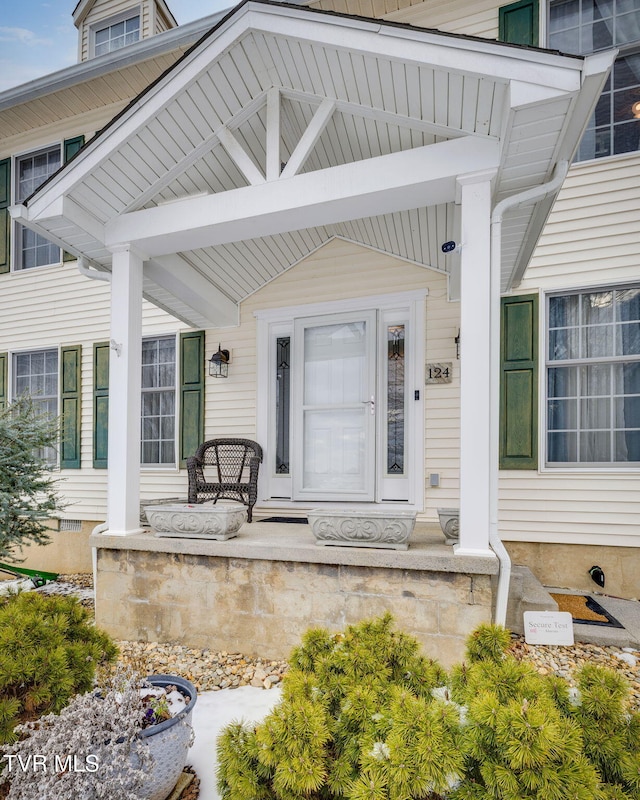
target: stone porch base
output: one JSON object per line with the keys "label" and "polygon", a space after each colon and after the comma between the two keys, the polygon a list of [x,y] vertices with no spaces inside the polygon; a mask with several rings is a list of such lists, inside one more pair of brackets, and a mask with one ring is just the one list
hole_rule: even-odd
{"label": "stone porch base", "polygon": [[492,577],[499,570],[496,558],[455,556],[440,532],[417,525],[407,551],[317,547],[307,524],[245,523],[236,538],[226,541],[188,540],[156,537],[150,534],[121,537],[97,534],[89,543],[97,548],[96,623],[117,639],[179,643],[189,646],[277,659],[286,658],[307,628],[321,626],[334,630],[390,610],[394,615],[399,628],[417,637],[425,646],[425,652],[447,666],[463,658],[465,637],[480,623],[491,621],[493,597]]}

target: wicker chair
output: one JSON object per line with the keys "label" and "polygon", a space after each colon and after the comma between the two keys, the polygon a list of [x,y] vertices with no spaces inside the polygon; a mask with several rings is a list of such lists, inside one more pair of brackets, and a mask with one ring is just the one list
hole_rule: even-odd
{"label": "wicker chair", "polygon": [[252,440],[227,438],[209,440],[200,445],[195,455],[187,459],[188,483],[188,503],[202,503],[210,500],[231,499],[240,501],[248,506],[248,522],[252,522],[252,510],[257,498],[258,469],[263,457],[262,447]]}

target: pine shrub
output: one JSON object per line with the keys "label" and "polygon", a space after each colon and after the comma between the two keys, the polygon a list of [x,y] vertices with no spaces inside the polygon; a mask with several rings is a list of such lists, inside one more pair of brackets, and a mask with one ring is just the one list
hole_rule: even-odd
{"label": "pine shrub", "polygon": [[218,739],[218,787],[223,800],[441,800],[640,800],[640,715],[629,710],[629,687],[616,673],[595,665],[585,666],[577,676],[578,687],[572,690],[562,678],[537,673],[531,664],[517,661],[508,651],[512,636],[502,627],[483,625],[468,637],[466,660],[447,673],[434,661],[423,656],[415,639],[394,630],[389,614],[348,628],[342,635],[311,629],[292,654],[279,705],[258,726],[233,723]]}
{"label": "pine shrub", "polygon": [[47,532],[50,519],[65,506],[58,491],[58,483],[52,472],[44,454],[58,443],[58,421],[41,412],[29,395],[24,395],[5,408],[0,408],[0,560],[14,562],[21,560],[17,554],[27,544],[46,544],[50,539]]}
{"label": "pine shrub", "polygon": [[117,648],[108,636],[90,624],[90,614],[75,598],[43,595],[35,592],[26,592],[5,598],[0,603],[0,745],[15,740],[14,727],[22,719],[33,718],[47,712],[59,712],[75,694],[92,688],[96,665],[115,660]]}

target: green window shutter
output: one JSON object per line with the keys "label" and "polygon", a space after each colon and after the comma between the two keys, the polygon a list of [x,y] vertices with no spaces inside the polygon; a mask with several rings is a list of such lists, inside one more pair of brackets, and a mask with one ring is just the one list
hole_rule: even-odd
{"label": "green window shutter", "polygon": [[204,331],[190,331],[180,334],[180,441],[179,450],[181,467],[185,466],[186,458],[194,454],[198,446],[202,443],[204,436],[204,377],[205,359],[204,346],[205,342]]}
{"label": "green window shutter", "polygon": [[[85,139],[84,135],[65,140],[63,144],[63,149],[64,163],[66,164],[82,147],[84,145]],[[75,259],[75,256],[67,252],[63,252],[63,261],[65,262],[70,261]]]}
{"label": "green window shutter", "polygon": [[519,1],[499,8],[499,40],[507,43],[532,46],[538,46],[539,40],[539,5],[538,0],[517,0]]}
{"label": "green window shutter", "polygon": [[81,346],[61,347],[60,372],[61,439],[60,467],[67,469],[79,469],[81,465],[80,453],[81,411]]}
{"label": "green window shutter", "polygon": [[11,158],[0,160],[0,274],[9,272],[10,266],[10,236],[11,224],[9,212],[9,207],[11,200]]}
{"label": "green window shutter", "polygon": [[6,408],[8,401],[8,353],[0,353],[0,409]]}
{"label": "green window shutter", "polygon": [[536,470],[538,465],[538,295],[529,295],[503,298],[501,320],[500,463],[500,469],[519,469]]}
{"label": "green window shutter", "polygon": [[93,468],[106,468],[108,464],[108,422],[109,400],[109,368],[110,346],[108,342],[94,344],[93,363],[93,374],[94,378],[93,391]]}
{"label": "green window shutter", "polygon": [[83,147],[85,140],[84,134],[79,136],[65,140],[63,147],[64,162],[65,164]]}

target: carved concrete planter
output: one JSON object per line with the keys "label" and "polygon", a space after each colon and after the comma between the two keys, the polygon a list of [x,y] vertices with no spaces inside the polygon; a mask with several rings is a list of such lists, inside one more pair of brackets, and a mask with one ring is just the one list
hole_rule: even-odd
{"label": "carved concrete planter", "polygon": [[158,537],[174,537],[225,540],[235,537],[247,518],[247,510],[245,506],[233,501],[220,501],[216,504],[172,505],[146,506],[145,512],[151,526]]}
{"label": "carved concrete planter", "polygon": [[314,509],[308,513],[309,523],[318,545],[329,545],[407,550],[410,536],[415,525],[416,513],[407,511],[350,511],[342,509]]}
{"label": "carved concrete planter", "polygon": [[440,525],[448,544],[456,544],[459,540],[459,509],[455,508],[448,508],[450,509],[440,508],[438,511]]}

